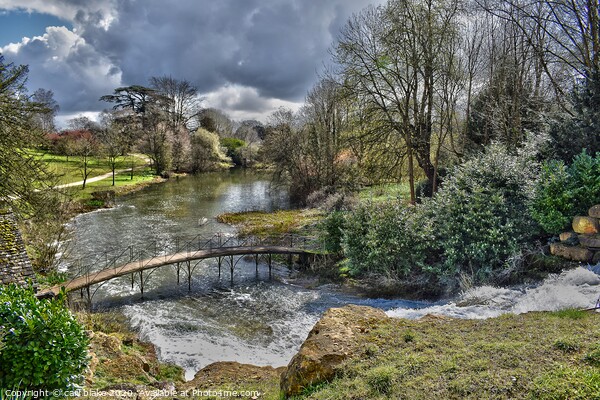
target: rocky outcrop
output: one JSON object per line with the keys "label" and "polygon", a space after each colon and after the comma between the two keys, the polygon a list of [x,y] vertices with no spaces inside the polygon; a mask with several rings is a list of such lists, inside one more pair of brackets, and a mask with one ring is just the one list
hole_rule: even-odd
{"label": "rocky outcrop", "polygon": [[574,216],[572,225],[573,231],[561,233],[559,237],[561,242],[550,244],[550,250],[551,254],[574,261],[596,264],[600,261],[600,205],[595,205],[589,209],[588,216]]}
{"label": "rocky outcrop", "polygon": [[297,354],[293,357],[281,378],[281,390],[286,397],[301,393],[303,389],[324,381],[332,379],[341,367],[342,362],[352,356],[357,356],[361,350],[366,334],[388,318],[382,310],[364,306],[349,305],[341,308],[333,308],[328,310],[321,319],[313,328]]}
{"label": "rocky outcrop", "polygon": [[10,210],[0,210],[0,284],[8,284],[13,283],[23,286],[27,286],[31,283],[35,284],[35,277],[34,272],[14,216]]}
{"label": "rocky outcrop", "polygon": [[275,368],[268,366],[263,367],[235,362],[215,362],[205,367],[196,373],[193,379],[185,383],[182,387],[183,390],[192,390],[197,389],[199,390],[212,389],[224,384],[234,384],[238,385],[242,383],[254,383],[262,381],[277,379],[284,371],[286,367]]}

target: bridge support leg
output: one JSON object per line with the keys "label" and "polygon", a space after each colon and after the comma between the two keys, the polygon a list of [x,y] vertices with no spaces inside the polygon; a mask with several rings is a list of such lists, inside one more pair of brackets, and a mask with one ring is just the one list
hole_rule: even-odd
{"label": "bridge support leg", "polygon": [[259,266],[258,258],[258,254],[255,254],[255,263],[256,273],[258,276],[258,264]]}
{"label": "bridge support leg", "polygon": [[133,291],[134,287],[134,273],[132,273],[131,276],[131,288]]}
{"label": "bridge support leg", "polygon": [[268,254],[268,260],[269,274],[269,278],[273,277],[272,276],[272,255],[270,254]]}
{"label": "bridge support leg", "polygon": [[80,295],[83,300],[84,294],[83,289],[84,288],[80,289]]}
{"label": "bridge support leg", "polygon": [[187,263],[188,281],[188,291],[191,291],[191,262],[189,261],[185,262]]}
{"label": "bridge support leg", "polygon": [[90,286],[88,286],[86,287],[87,297],[88,303],[92,304],[91,303],[91,297],[90,290]]}
{"label": "bridge support leg", "polygon": [[290,254],[289,253],[287,263],[289,268],[291,269],[293,265],[293,256],[294,255]]}
{"label": "bridge support leg", "polygon": [[143,300],[144,296],[144,284],[143,275],[143,271],[141,271],[139,272],[140,278],[140,283],[141,297]]}
{"label": "bridge support leg", "polygon": [[230,256],[230,280],[231,284],[233,284],[233,280],[234,266],[234,256]]}
{"label": "bridge support leg", "polygon": [[[221,277],[221,271],[222,261],[222,257],[218,257],[218,276],[220,280]],[[220,240],[220,235],[219,238]]]}
{"label": "bridge support leg", "polygon": [[176,264],[177,270],[177,284],[179,287],[180,283],[180,263],[178,263]]}

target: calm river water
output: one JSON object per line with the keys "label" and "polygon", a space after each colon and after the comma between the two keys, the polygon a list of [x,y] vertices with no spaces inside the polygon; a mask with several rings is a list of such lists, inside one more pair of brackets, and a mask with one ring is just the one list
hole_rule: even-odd
{"label": "calm river water", "polygon": [[[428,313],[444,314],[464,318],[487,318],[507,312],[524,312],[532,310],[550,310],[567,307],[588,307],[594,304],[600,290],[600,280],[596,274],[582,268],[551,277],[538,285],[528,287],[500,288],[485,287],[475,288],[452,301],[433,303],[401,300],[366,299],[343,294],[330,285],[311,290],[285,283],[290,271],[283,265],[275,267],[275,279],[269,279],[267,265],[261,265],[257,276],[253,260],[241,260],[236,266],[234,284],[230,284],[228,267],[219,279],[216,260],[205,260],[197,265],[192,275],[192,290],[188,291],[186,276],[182,274],[182,284],[178,286],[175,267],[160,267],[148,278],[143,301],[137,286],[132,289],[130,277],[115,279],[98,288],[93,299],[94,309],[116,309],[124,313],[143,338],[156,344],[161,360],[172,362],[185,368],[187,378],[191,379],[196,371],[214,361],[235,361],[260,365],[282,366],[287,364],[303,342],[312,327],[326,309],[347,304],[360,304],[383,308],[390,316],[416,318]],[[83,257],[88,254],[96,254],[98,265],[102,265],[102,253],[125,248],[130,245],[150,247],[156,242],[158,248],[166,244],[172,245],[175,237],[222,232],[232,234],[236,231],[231,227],[217,222],[214,217],[224,212],[289,208],[289,200],[285,190],[272,188],[267,176],[240,170],[170,180],[119,199],[116,208],[80,215],[70,222],[74,237],[69,241],[70,257]],[[78,272],[71,266],[73,275]]]}

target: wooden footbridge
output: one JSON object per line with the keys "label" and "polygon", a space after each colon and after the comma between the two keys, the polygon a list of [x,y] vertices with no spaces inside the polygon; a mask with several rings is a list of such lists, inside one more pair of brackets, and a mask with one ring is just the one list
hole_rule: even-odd
{"label": "wooden footbridge", "polygon": [[[71,280],[41,291],[36,296],[47,297],[56,295],[64,288],[67,292],[80,290],[83,297],[85,291],[90,302],[97,289],[106,282],[117,277],[131,276],[132,290],[137,283],[143,298],[145,284],[154,271],[163,266],[172,265],[176,267],[177,275],[177,284],[180,285],[180,273],[185,271],[189,290],[192,285],[192,273],[201,260],[216,259],[220,278],[224,262],[229,265],[231,283],[234,279],[234,269],[241,258],[253,255],[257,274],[261,257],[266,258],[270,277],[272,275],[272,255],[287,255],[290,266],[294,255],[299,255],[299,263],[307,265],[318,255],[323,254],[322,248],[314,238],[287,235],[263,238],[241,238],[231,235],[219,233],[209,238],[197,236],[190,239],[178,238],[171,240],[160,249],[155,242],[152,250],[145,249],[139,250],[133,245],[121,250],[105,253],[91,262],[89,256],[72,261],[70,269],[79,271]],[[87,265],[82,267],[82,259],[87,259]],[[95,291],[90,289],[92,285],[96,285]]]}

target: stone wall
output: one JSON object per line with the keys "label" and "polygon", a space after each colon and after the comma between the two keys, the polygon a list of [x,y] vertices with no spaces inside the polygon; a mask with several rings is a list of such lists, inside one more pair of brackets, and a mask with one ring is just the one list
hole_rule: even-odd
{"label": "stone wall", "polygon": [[0,210],[0,284],[16,283],[20,285],[25,286],[32,282],[35,286],[35,277],[31,263],[25,249],[23,241],[14,216],[10,210]]}
{"label": "stone wall", "polygon": [[560,242],[552,243],[550,247],[551,254],[565,258],[570,260],[594,264],[600,263],[600,205],[595,205],[589,209],[588,216],[578,216],[574,217],[572,225],[573,231],[564,232],[560,234]]}

